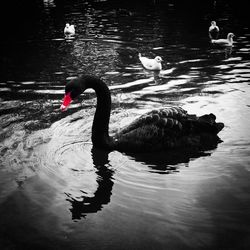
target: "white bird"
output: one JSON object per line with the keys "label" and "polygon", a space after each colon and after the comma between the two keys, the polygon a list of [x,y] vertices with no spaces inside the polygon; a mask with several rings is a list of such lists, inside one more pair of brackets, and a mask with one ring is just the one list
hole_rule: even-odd
{"label": "white bird", "polygon": [[161,57],[160,56],[156,56],[154,59],[150,59],[146,57],[141,56],[141,53],[139,53],[139,59],[141,62],[144,68],[148,70],[156,71],[160,71],[162,69],[162,65],[161,62],[163,61]]}
{"label": "white bird", "polygon": [[219,34],[219,27],[217,26],[215,21],[211,21],[211,26],[209,28],[209,35],[210,39],[217,39]]}
{"label": "white bird", "polygon": [[64,32],[65,36],[74,36],[75,34],[75,29],[74,25],[70,25],[69,23],[66,23],[66,25],[64,29]]}
{"label": "white bird", "polygon": [[232,33],[228,33],[227,38],[228,39],[213,39],[211,40],[212,44],[217,44],[215,45],[224,46],[222,47],[227,46],[232,46],[233,44],[233,37],[236,36]]}

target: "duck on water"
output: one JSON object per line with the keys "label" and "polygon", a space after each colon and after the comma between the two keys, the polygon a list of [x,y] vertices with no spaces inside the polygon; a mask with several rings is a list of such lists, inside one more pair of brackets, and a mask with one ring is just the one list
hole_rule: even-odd
{"label": "duck on water", "polygon": [[201,150],[208,144],[213,145],[217,145],[220,140],[217,135],[224,127],[224,123],[216,122],[215,114],[206,114],[200,117],[188,114],[185,110],[180,107],[168,107],[150,111],[136,119],[130,124],[122,129],[116,134],[112,136],[109,135],[109,124],[111,108],[111,97],[109,89],[105,82],[100,79],[93,76],[83,75],[67,83],[65,87],[65,95],[60,110],[65,111],[72,101],[87,89],[90,88],[94,89],[97,97],[97,105],[92,126],[92,142],[94,147],[111,151],[115,150],[123,152],[152,152],[161,151],[169,149],[182,148],[193,148]]}
{"label": "duck on water", "polygon": [[73,25],[68,24],[70,23],[66,23],[64,30],[64,35],[67,37],[71,37],[75,35],[75,26]]}

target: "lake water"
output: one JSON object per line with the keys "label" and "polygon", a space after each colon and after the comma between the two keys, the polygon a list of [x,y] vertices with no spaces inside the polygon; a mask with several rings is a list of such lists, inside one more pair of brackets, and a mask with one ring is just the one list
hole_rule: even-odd
{"label": "lake water", "polygon": [[[238,14],[230,4],[225,3],[205,6],[190,13],[171,2],[118,7],[115,3],[74,1],[70,2],[45,1],[34,4],[30,17],[24,8],[24,17],[18,12],[20,18],[5,38],[1,39],[0,112],[1,129],[0,134],[0,249],[175,249],[249,249],[250,245],[250,98],[250,31],[245,18]],[[110,87],[113,102],[110,125],[111,133],[146,111],[164,106],[181,106],[189,112],[200,115],[211,112],[226,126],[219,134],[222,141],[217,147],[205,152],[190,155],[183,153],[127,155],[115,151],[108,153],[92,149],[90,135],[96,101],[95,94],[90,91],[80,97],[67,112],[61,112],[60,107],[66,81],[83,73],[93,74],[102,78]],[[207,32],[211,19],[215,19],[221,30],[220,36],[225,38],[229,31],[236,34],[234,46],[230,49],[216,48],[210,44]],[[163,69],[158,76],[143,69],[138,58],[139,52],[148,57],[159,55],[163,58]],[[65,39],[63,32],[66,21],[76,25],[76,35],[74,39]]]}

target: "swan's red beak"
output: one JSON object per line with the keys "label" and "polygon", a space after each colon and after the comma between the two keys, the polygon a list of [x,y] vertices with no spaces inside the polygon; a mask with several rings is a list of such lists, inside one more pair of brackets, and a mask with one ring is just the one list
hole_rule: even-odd
{"label": "swan's red beak", "polygon": [[70,104],[72,100],[71,96],[70,98],[70,93],[66,94],[65,95],[63,101],[60,108],[62,110],[60,111],[65,111]]}

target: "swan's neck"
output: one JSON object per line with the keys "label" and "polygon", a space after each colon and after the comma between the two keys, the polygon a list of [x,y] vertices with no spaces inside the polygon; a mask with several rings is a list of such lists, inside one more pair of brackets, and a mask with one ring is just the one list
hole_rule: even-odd
{"label": "swan's neck", "polygon": [[97,105],[92,127],[92,142],[94,146],[104,148],[110,148],[111,146],[110,147],[111,140],[109,136],[109,123],[111,107],[111,99],[110,92],[107,86],[103,81],[99,80],[97,81],[93,81],[89,87],[94,89],[96,93],[97,99]]}
{"label": "swan's neck", "polygon": [[233,37],[229,35],[228,35],[227,39],[230,45],[231,44],[232,46],[233,42]]}

